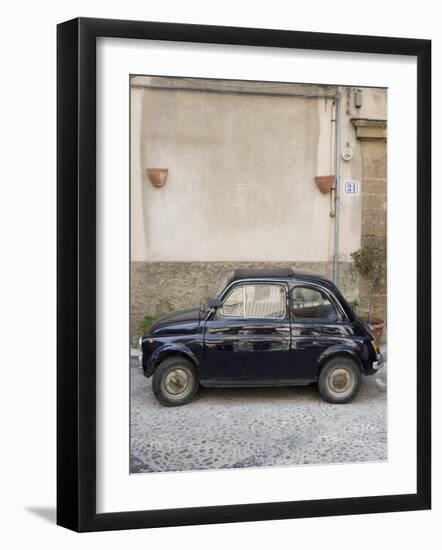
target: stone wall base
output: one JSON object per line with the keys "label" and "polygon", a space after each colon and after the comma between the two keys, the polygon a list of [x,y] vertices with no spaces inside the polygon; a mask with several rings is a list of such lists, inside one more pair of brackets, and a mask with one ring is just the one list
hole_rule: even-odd
{"label": "stone wall base", "polygon": [[[196,306],[204,299],[214,292],[228,272],[236,268],[275,267],[287,267],[314,272],[332,278],[333,262],[273,262],[269,263],[259,262],[220,262],[131,262],[131,339],[134,344],[142,334],[149,320],[142,322],[146,317],[152,319],[171,310]],[[338,285],[340,290],[348,301],[356,299],[359,293],[359,277],[349,262],[339,262],[339,278]]]}

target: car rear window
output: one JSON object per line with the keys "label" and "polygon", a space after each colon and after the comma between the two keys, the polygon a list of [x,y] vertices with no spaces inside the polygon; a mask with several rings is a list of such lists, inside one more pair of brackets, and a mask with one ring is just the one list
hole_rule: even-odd
{"label": "car rear window", "polygon": [[305,286],[296,286],[291,293],[291,307],[292,317],[295,319],[309,321],[321,321],[332,322],[339,319],[335,306],[333,305],[325,292],[316,288]]}

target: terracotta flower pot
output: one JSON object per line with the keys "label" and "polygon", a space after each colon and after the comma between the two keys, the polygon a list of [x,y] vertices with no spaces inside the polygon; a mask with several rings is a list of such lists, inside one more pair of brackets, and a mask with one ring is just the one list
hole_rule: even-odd
{"label": "terracotta flower pot", "polygon": [[335,184],[335,176],[333,175],[329,175],[327,176],[317,176],[315,177],[315,181],[319,189],[322,193],[327,193],[331,191]]}
{"label": "terracotta flower pot", "polygon": [[363,317],[362,319],[368,324],[370,325],[377,344],[380,345],[382,337],[385,324],[383,320],[379,318],[372,318],[370,322],[368,317]]}
{"label": "terracotta flower pot", "polygon": [[148,177],[152,184],[156,187],[163,187],[166,182],[166,181],[168,174],[168,169],[164,168],[152,168],[146,170]]}

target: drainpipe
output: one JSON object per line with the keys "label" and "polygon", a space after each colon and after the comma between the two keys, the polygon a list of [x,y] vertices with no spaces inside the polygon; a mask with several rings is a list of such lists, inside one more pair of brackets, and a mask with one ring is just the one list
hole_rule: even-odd
{"label": "drainpipe", "polygon": [[338,93],[335,100],[335,182],[334,205],[335,231],[334,234],[334,250],[333,273],[333,282],[338,285],[338,267],[339,245],[339,239],[340,197],[340,96]]}
{"label": "drainpipe", "polygon": [[335,181],[331,189],[330,200],[330,217],[335,217],[335,200],[336,178],[335,163],[336,165],[336,153],[335,149],[336,137],[336,112],[337,96],[335,96],[333,100],[331,123],[332,126],[331,131],[330,156],[330,174],[335,174]]}

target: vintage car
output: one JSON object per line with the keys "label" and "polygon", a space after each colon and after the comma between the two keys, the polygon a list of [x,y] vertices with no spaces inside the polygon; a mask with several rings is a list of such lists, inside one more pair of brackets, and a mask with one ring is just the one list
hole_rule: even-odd
{"label": "vintage car", "polygon": [[174,406],[189,402],[195,395],[200,384],[206,387],[240,387],[305,385],[316,382],[322,398],[331,403],[347,403],[356,397],[361,387],[362,376],[375,374],[383,363],[381,352],[369,328],[355,313],[332,282],[322,276],[288,269],[238,269],[230,273],[215,293],[198,308],[175,311],[160,317],[145,336],[140,338],[140,365],[146,377],[153,376],[152,386],[154,394],[163,405]]}

